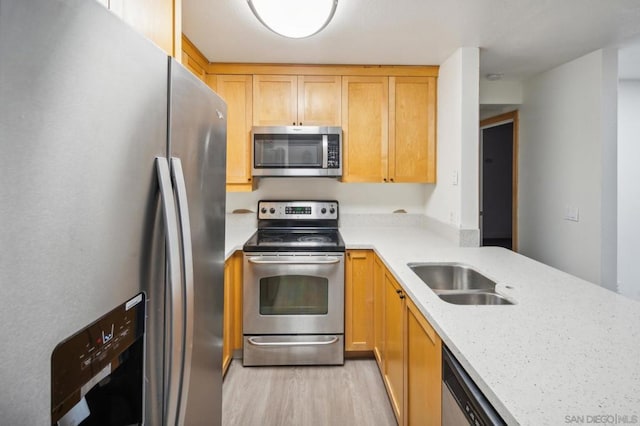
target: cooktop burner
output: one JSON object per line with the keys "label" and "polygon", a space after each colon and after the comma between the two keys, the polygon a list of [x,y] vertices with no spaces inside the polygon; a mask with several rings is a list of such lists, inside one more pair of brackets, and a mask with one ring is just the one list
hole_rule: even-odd
{"label": "cooktop burner", "polygon": [[341,252],[345,251],[345,246],[338,229],[338,201],[259,201],[258,206],[258,229],[254,234],[245,244],[243,250],[249,252],[300,251]]}
{"label": "cooktop burner", "polygon": [[309,230],[289,229],[287,230],[258,230],[244,245],[244,251],[345,251],[344,244],[338,230]]}

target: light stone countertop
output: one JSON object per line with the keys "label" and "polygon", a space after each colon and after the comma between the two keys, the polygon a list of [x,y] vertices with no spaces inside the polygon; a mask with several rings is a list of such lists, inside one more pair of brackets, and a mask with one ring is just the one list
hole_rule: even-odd
{"label": "light stone countertop", "polygon": [[[358,227],[341,227],[340,231],[348,249],[374,249],[404,289],[488,399],[508,424],[534,425],[593,424],[640,424],[640,303],[505,249],[489,247],[479,248],[461,248],[422,227],[362,226]],[[511,306],[465,306],[449,304],[438,298],[406,265],[410,262],[457,262],[467,264],[498,283],[496,291],[517,303]],[[245,225],[227,226],[226,250],[227,258],[246,241],[256,228]]]}

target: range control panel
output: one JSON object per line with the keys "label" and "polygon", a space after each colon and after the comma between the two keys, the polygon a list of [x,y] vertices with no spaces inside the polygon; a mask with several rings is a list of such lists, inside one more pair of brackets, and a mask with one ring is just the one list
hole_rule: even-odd
{"label": "range control panel", "polygon": [[258,219],[277,220],[338,220],[338,202],[334,200],[331,201],[259,201],[258,206]]}

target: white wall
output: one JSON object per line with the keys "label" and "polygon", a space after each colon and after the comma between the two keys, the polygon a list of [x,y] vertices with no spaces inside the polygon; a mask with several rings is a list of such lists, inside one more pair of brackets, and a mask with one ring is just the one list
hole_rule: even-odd
{"label": "white wall", "polygon": [[501,80],[497,81],[491,81],[481,78],[479,82],[479,103],[482,105],[496,105],[510,104],[517,105],[522,103],[523,97],[523,87],[522,82],[518,81]]}
{"label": "white wall", "polygon": [[506,80],[492,81],[487,80],[481,77],[479,83],[479,92],[480,114],[479,119],[482,120],[499,115],[503,113],[510,112],[518,109],[523,100],[523,84],[519,81],[510,81]]}
{"label": "white wall", "polygon": [[640,301],[640,269],[638,265],[638,258],[640,238],[640,169],[637,164],[640,157],[640,80],[624,80],[619,82],[618,99],[618,266],[618,291],[622,294]]}
{"label": "white wall", "polygon": [[[479,150],[478,136],[479,128],[479,48],[464,47],[459,49],[440,66],[438,82],[438,113],[437,186],[428,188],[425,210],[426,215],[445,223],[450,224],[460,229],[478,230],[478,172]],[[458,183],[454,182],[456,175]]]}
{"label": "white wall", "polygon": [[[519,248],[521,253],[575,275],[610,288],[615,288],[616,231],[615,178],[617,55],[613,50],[599,50],[527,80],[524,84],[523,103],[520,112],[519,181]],[[569,221],[563,218],[567,206],[579,208],[579,222]]]}
{"label": "white wall", "polygon": [[259,199],[338,199],[341,213],[390,213],[398,209],[403,209],[410,213],[423,214],[426,195],[425,190],[426,184],[382,184],[342,183],[334,179],[326,178],[262,178],[259,182],[259,187],[256,191],[249,193],[227,193],[226,204],[227,212],[231,212],[235,209],[249,209],[255,211]]}

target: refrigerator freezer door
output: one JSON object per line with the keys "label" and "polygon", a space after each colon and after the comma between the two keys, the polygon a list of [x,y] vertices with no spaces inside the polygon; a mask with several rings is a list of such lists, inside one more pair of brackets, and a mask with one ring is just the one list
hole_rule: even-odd
{"label": "refrigerator freezer door", "polygon": [[[0,10],[0,198],[0,381],[0,423],[10,425],[50,425],[51,354],[56,344],[143,290],[147,294],[149,319],[164,314],[164,247],[154,158],[166,155],[167,77],[167,56],[96,2],[83,0],[2,0]],[[148,406],[162,406],[162,377],[149,371],[146,378],[154,392],[147,392]],[[148,369],[162,373],[162,358],[148,345]],[[163,344],[162,334],[148,318],[147,343]],[[147,414],[147,424],[163,424]]]}
{"label": "refrigerator freezer door", "polygon": [[221,357],[222,343],[224,243],[226,136],[226,106],[220,98],[182,66],[172,60],[170,70],[170,156],[181,159],[188,201],[193,253],[194,301],[193,340],[185,344],[192,344],[192,360],[188,382],[185,425],[198,425],[205,419],[209,425],[220,425],[221,419],[222,361]]}

